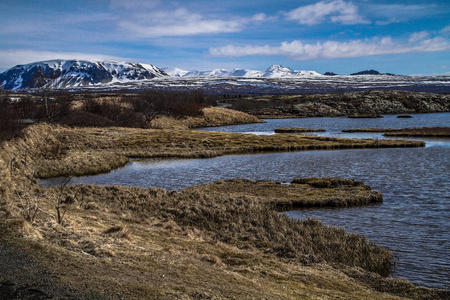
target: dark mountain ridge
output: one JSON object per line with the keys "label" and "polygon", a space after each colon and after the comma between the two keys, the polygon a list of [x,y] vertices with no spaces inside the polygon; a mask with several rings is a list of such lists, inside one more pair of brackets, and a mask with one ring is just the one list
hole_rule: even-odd
{"label": "dark mountain ridge", "polygon": [[168,76],[164,71],[152,65],[137,63],[106,61],[68,60],[51,60],[22,65],[18,65],[0,74],[0,84],[3,88],[12,90],[41,87],[45,85],[51,85],[56,88],[79,87],[89,86],[119,82],[123,82],[149,79],[157,77]]}

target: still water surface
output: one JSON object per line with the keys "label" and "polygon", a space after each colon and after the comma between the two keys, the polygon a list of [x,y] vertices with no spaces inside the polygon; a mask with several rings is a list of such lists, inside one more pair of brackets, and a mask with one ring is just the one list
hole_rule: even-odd
{"label": "still water surface", "polygon": [[[376,149],[320,151],[240,155],[234,155],[205,159],[184,159],[133,161],[125,167],[107,174],[74,178],[72,183],[98,184],[107,185],[111,184],[160,187],[172,190],[223,179],[248,178],[255,180],[273,180],[287,183],[296,177],[327,177],[334,176],[362,180],[374,189],[383,193],[384,203],[369,206],[337,209],[312,209],[287,212],[292,218],[302,218],[313,217],[322,220],[325,224],[342,227],[348,231],[365,235],[372,241],[388,248],[395,254],[398,264],[394,277],[402,277],[420,285],[450,289],[450,227],[449,223],[450,209],[450,139],[435,140],[425,139],[428,145],[424,148]],[[448,126],[449,114],[414,115],[414,125],[407,125],[412,119],[399,119],[389,116],[379,119],[315,118],[283,120],[270,120],[265,124],[229,126],[227,131],[271,133],[275,128],[286,127],[311,127],[328,129],[325,135],[338,135],[341,129],[374,127],[397,128],[420,126]],[[57,184],[58,178],[40,182],[45,185]],[[362,134],[357,136],[366,137]]]}

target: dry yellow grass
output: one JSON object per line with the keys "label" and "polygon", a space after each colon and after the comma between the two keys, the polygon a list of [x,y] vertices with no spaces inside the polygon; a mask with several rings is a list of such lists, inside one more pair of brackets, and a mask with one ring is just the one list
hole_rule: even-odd
{"label": "dry yellow grass", "polygon": [[229,109],[217,107],[207,107],[203,109],[203,116],[199,117],[188,117],[180,119],[164,116],[159,116],[150,122],[150,127],[154,129],[167,129],[186,130],[190,128],[209,127],[231,125],[238,124],[259,123],[263,122],[256,117],[245,113]]}
{"label": "dry yellow grass", "polygon": [[128,157],[152,158],[177,157],[193,158],[212,157],[222,155],[240,153],[251,153],[269,151],[290,151],[348,149],[360,148],[399,147],[419,147],[424,146],[424,142],[397,140],[371,140],[332,138],[292,134],[265,136],[247,134],[182,130],[160,130],[111,127],[105,128],[70,128],[59,126],[37,125],[28,129],[26,134],[30,138],[26,143],[34,144],[32,136],[39,136],[41,131],[52,140],[46,143],[46,148],[40,150],[43,154],[36,157],[39,166],[35,170],[40,178],[67,175],[83,175],[109,171],[126,163]]}
{"label": "dry yellow grass", "polygon": [[442,138],[450,137],[450,127],[425,127],[421,128],[408,128],[397,130],[387,132],[383,135],[388,136],[397,136],[424,137],[444,137]]}
{"label": "dry yellow grass", "polygon": [[[383,273],[392,260],[390,252],[369,242],[363,237],[346,233],[341,229],[328,227],[315,220],[296,221],[279,215],[275,209],[279,203],[298,205],[301,197],[306,202],[329,199],[342,205],[353,204],[374,192],[357,183],[342,180],[342,186],[331,188],[335,179],[313,180],[282,186],[272,182],[257,183],[248,181],[226,182],[191,188],[178,193],[157,189],[111,186],[79,186],[43,188],[36,185],[32,170],[45,173],[45,168],[58,164],[50,173],[63,174],[68,171],[81,173],[100,169],[99,164],[112,168],[112,161],[138,154],[145,156],[172,156],[217,155],[242,151],[306,149],[379,146],[373,141],[357,141],[285,135],[271,137],[170,130],[141,130],[118,128],[95,129],[91,128],[77,129],[37,124],[27,129],[21,138],[2,144],[0,154],[0,179],[1,212],[0,226],[0,257],[6,248],[17,255],[6,256],[12,260],[1,260],[0,265],[7,271],[18,267],[12,278],[6,278],[7,272],[0,275],[0,290],[16,288],[22,291],[60,298],[99,299],[264,299],[311,299],[336,298],[357,299],[446,298],[447,292],[418,288],[403,280],[386,278],[374,272]],[[25,222],[24,206],[22,200],[35,199],[41,211],[34,220]],[[62,206],[66,213],[61,224],[54,221],[56,198],[65,199]],[[381,146],[416,146],[421,144],[387,142]],[[42,278],[48,278],[47,285],[38,284]],[[21,262],[20,252],[30,258]],[[320,207],[330,201],[316,201]]]}

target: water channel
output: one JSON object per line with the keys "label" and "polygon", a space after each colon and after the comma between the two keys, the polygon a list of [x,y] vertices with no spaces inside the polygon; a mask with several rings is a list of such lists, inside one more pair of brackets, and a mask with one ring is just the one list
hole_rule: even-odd
{"label": "water channel", "polygon": [[[182,159],[134,161],[125,167],[106,174],[74,178],[72,184],[82,183],[107,185],[111,184],[160,187],[170,190],[179,190],[186,187],[223,179],[246,178],[257,180],[273,180],[287,183],[296,177],[342,177],[362,180],[374,189],[383,193],[384,199],[383,203],[369,206],[335,209],[312,209],[287,212],[293,218],[316,217],[328,225],[343,227],[348,231],[365,235],[372,241],[388,248],[394,253],[397,261],[397,268],[393,276],[405,278],[418,285],[450,289],[450,227],[449,223],[450,209],[450,139],[434,139],[422,138],[428,144],[423,148],[378,149],[343,150],[297,152],[242,155],[232,155],[206,159]],[[323,135],[330,136],[383,138],[382,134],[340,134],[342,129],[377,127],[381,128],[397,128],[430,126],[449,126],[450,113],[413,115],[413,119],[397,119],[394,115],[379,119],[315,118],[278,120],[269,120],[263,124],[240,125],[206,129],[259,134],[273,134],[274,128],[299,127],[322,128],[327,130]],[[58,184],[58,178],[40,182],[45,185]]]}

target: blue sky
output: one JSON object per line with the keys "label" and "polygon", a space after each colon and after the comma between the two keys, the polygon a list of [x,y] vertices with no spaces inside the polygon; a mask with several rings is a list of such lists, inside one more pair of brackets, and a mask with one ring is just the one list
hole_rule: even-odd
{"label": "blue sky", "polygon": [[450,74],[450,3],[446,1],[421,0],[399,1],[369,0],[354,1],[340,0],[308,1],[231,0],[219,1],[194,0],[176,1],[151,0],[147,1],[125,0],[54,1],[50,0],[0,0],[0,70],[35,61],[53,59],[108,59],[149,63],[161,67],[177,67],[185,70],[223,68],[244,68],[262,70],[273,64],[281,64],[296,70],[332,71],[343,75],[367,69],[400,74]]}

